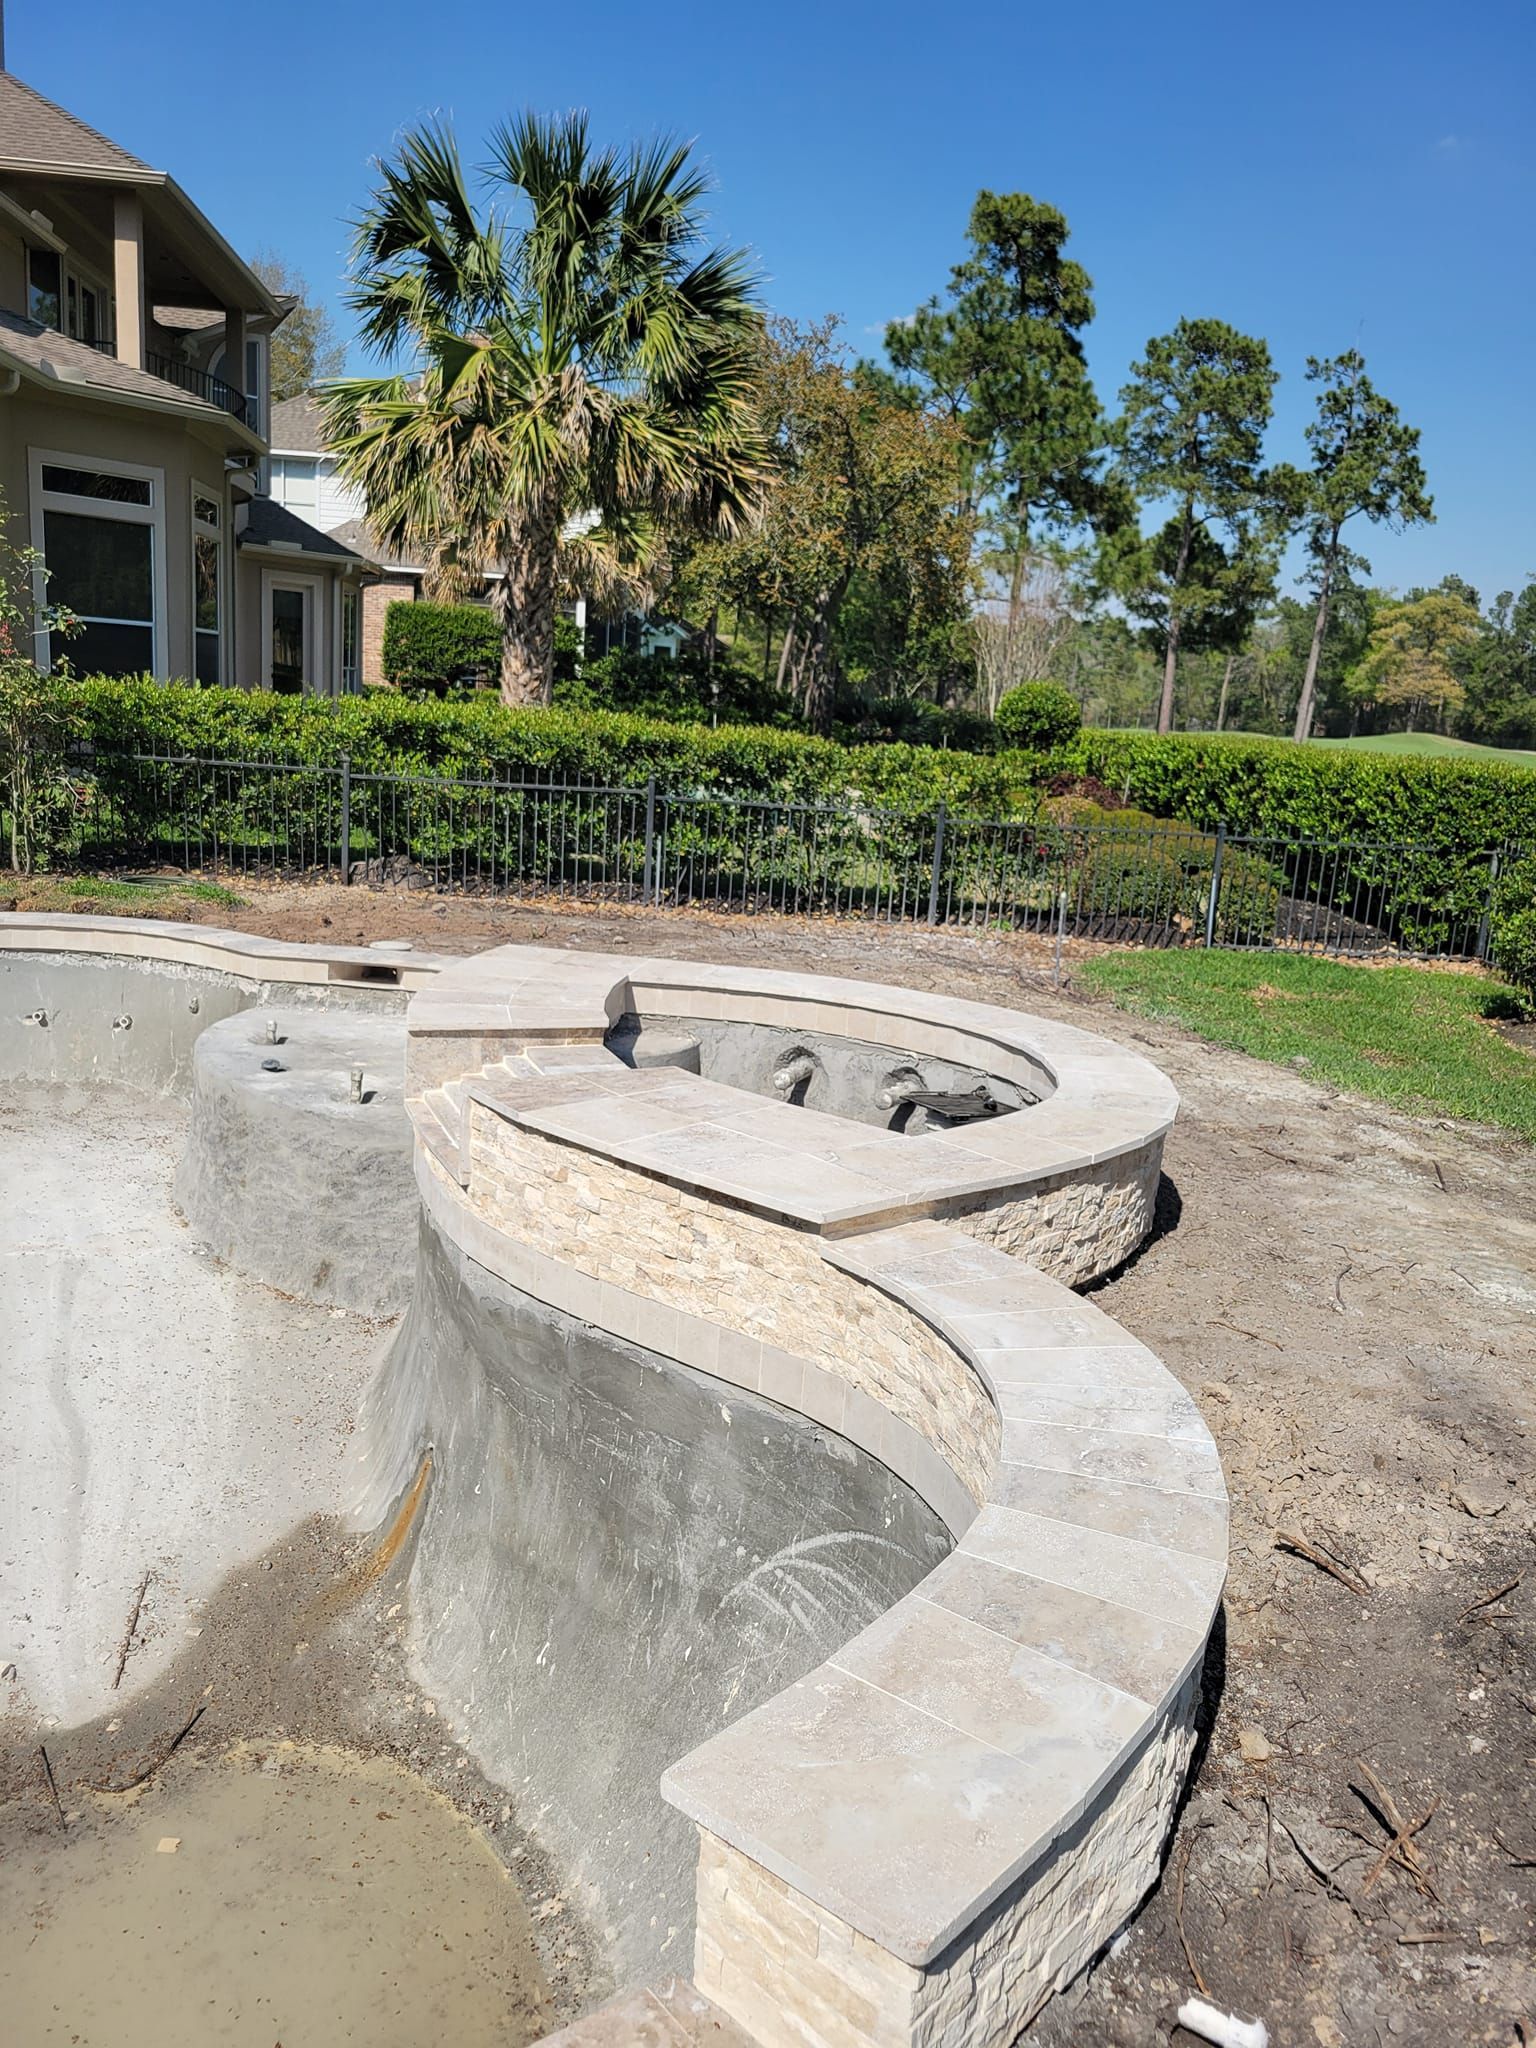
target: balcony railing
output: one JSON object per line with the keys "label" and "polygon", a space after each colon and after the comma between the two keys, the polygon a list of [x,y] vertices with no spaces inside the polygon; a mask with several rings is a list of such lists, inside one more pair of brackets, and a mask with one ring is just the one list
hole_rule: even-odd
{"label": "balcony railing", "polygon": [[152,374],[224,410],[243,422],[247,421],[248,407],[246,397],[221,379],[178,359],[151,352],[146,359],[146,366]]}

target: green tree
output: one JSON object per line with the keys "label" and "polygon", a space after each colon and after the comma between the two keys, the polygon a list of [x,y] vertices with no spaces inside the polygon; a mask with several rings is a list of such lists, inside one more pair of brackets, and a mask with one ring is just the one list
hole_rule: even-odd
{"label": "green tree", "polygon": [[1063,213],[1024,194],[981,191],[966,229],[972,253],[952,271],[945,304],[935,298],[886,330],[885,349],[898,377],[937,415],[960,425],[966,497],[983,513],[997,551],[1005,557],[1010,616],[1019,609],[1033,539],[1044,528],[1067,528],[1100,518],[1107,502],[1100,474],[1106,429],[1086,364],[1081,334],[1094,316],[1091,280],[1083,267],[1063,254],[1070,232]]}
{"label": "green tree", "polygon": [[[1171,730],[1179,649],[1192,625],[1230,601],[1227,573],[1233,559],[1210,530],[1215,524],[1240,537],[1266,509],[1266,481],[1259,465],[1277,377],[1266,343],[1214,319],[1181,320],[1170,334],[1152,339],[1121,393],[1122,413],[1115,427],[1118,478],[1138,499],[1171,500],[1175,508],[1170,524],[1148,544],[1135,537],[1112,543],[1108,559],[1110,580],[1127,599],[1151,610],[1165,651],[1157,730]],[[1250,544],[1239,539],[1234,556]]]}
{"label": "green tree", "polygon": [[270,395],[274,402],[297,396],[319,382],[337,377],[343,369],[346,351],[328,309],[311,298],[309,284],[302,274],[275,250],[261,249],[252,256],[251,267],[274,296],[295,302],[271,335],[269,363]]}
{"label": "green tree", "polygon": [[501,695],[509,704],[549,701],[562,538],[595,518],[620,555],[649,548],[654,526],[734,528],[753,516],[765,477],[767,453],[757,429],[753,382],[762,320],[743,256],[703,245],[701,203],[708,183],[683,146],[666,141],[621,152],[593,148],[584,115],[548,119],[526,114],[496,131],[486,180],[492,203],[477,213],[451,131],[434,124],[406,136],[357,228],[351,298],[370,351],[409,364],[405,372],[332,384],[323,403],[342,472],[361,489],[381,543],[421,555],[435,596],[462,597],[499,565],[493,598],[502,626]]}
{"label": "green tree", "polygon": [[1333,595],[1340,573],[1368,575],[1370,563],[1344,546],[1341,536],[1346,523],[1358,517],[1396,529],[1433,519],[1433,505],[1418,452],[1419,431],[1404,424],[1396,407],[1372,387],[1361,354],[1352,350],[1330,359],[1308,358],[1307,378],[1318,386],[1317,416],[1305,432],[1313,459],[1310,471],[1277,471],[1276,486],[1303,524],[1315,609],[1311,645],[1297,708],[1293,737],[1299,742],[1311,736],[1318,674]]}
{"label": "green tree", "polygon": [[1500,592],[1490,605],[1479,642],[1469,651],[1463,674],[1467,694],[1458,728],[1467,736],[1500,746],[1525,747],[1536,745],[1536,580],[1528,580],[1521,593]]}
{"label": "green tree", "polygon": [[1441,588],[1389,603],[1379,611],[1363,659],[1346,680],[1348,689],[1360,702],[1407,709],[1405,730],[1412,732],[1422,711],[1433,708],[1439,730],[1444,731],[1447,711],[1463,702],[1466,690],[1455,670],[1458,655],[1477,641],[1483,625],[1475,605],[1459,592]]}
{"label": "green tree", "polygon": [[39,642],[55,635],[67,638],[79,631],[79,621],[65,607],[38,600],[37,592],[47,573],[41,554],[30,548],[16,545],[9,536],[11,516],[0,498],[0,807],[5,813],[10,865],[17,873],[31,873],[45,858],[51,825],[56,822],[67,794],[65,758],[67,744],[83,727],[79,693],[66,664],[56,660],[48,673],[38,669],[34,655]]}
{"label": "green tree", "polygon": [[[759,373],[761,429],[774,454],[760,520],[735,537],[695,549],[685,580],[707,609],[728,602],[783,621],[777,669],[778,686],[798,697],[806,723],[821,731],[829,725],[837,685],[850,677],[855,648],[873,663],[888,664],[915,650],[932,649],[968,612],[973,521],[956,498],[957,429],[896,400],[880,380],[847,363],[831,320],[806,329],[773,320],[766,336]],[[890,694],[888,674],[875,674],[876,694]],[[888,628],[899,621],[899,645]]]}

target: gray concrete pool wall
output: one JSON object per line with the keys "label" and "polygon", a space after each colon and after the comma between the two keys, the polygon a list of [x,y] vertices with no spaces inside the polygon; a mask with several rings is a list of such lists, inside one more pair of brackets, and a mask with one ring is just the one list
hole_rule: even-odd
{"label": "gray concrete pool wall", "polygon": [[364,1519],[378,1521],[385,1496],[402,1491],[430,1443],[433,1475],[409,1576],[416,1664],[487,1774],[508,1787],[603,1941],[618,1984],[659,1968],[686,1968],[693,1951],[696,1829],[660,1798],[661,1773],[678,1755],[810,1670],[838,1643],[885,1611],[949,1553],[950,1536],[932,1509],[874,1458],[795,1414],[538,1304],[478,1266],[423,1219],[413,1305],[367,1404],[362,1469],[377,1479]]}
{"label": "gray concrete pool wall", "polygon": [[135,958],[123,953],[30,952],[8,948],[0,953],[0,1081],[118,1083],[147,1093],[191,1096],[194,1045],[210,1025],[248,1010],[274,1006],[349,1009],[367,1016],[390,1014],[403,1019],[407,994],[398,988],[280,982],[259,976],[245,977],[183,961]]}

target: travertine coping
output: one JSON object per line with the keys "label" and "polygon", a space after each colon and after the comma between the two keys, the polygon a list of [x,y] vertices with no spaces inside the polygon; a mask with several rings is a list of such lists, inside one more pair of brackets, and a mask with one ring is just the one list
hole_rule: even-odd
{"label": "travertine coping", "polygon": [[[766,2041],[820,2045],[928,2040],[936,2012],[956,2040],[1002,2041],[1089,1958],[1149,1886],[1192,1745],[1193,1684],[1225,1579],[1226,1497],[1217,1452],[1192,1402],[1151,1352],[1055,1278],[936,1219],[990,1190],[1010,1198],[1131,1158],[1152,1178],[1177,1098],[1148,1063],[1086,1033],[986,1006],[822,978],[508,948],[452,970],[412,1002],[408,1022],[422,1192],[436,1221],[471,1258],[553,1304],[727,1381],[756,1389],[857,1439],[925,1494],[957,1534],[957,1550],[910,1595],[808,1677],[708,1740],[664,1774],[662,1793],[702,1829],[696,1977],[714,2001]],[[1043,1102],[1004,1119],[912,1140],[755,1098],[679,1072],[622,1070],[600,1044],[606,1026],[631,1010],[741,1018],[953,1057],[1046,1091]],[[952,1360],[994,1419],[982,1432],[953,1401]],[[757,1330],[798,1335],[801,1354]]]}
{"label": "travertine coping", "polygon": [[23,912],[0,917],[0,952],[110,955],[193,966],[264,982],[318,985],[372,982],[413,991],[426,988],[441,971],[463,963],[452,957],[413,952],[397,953],[358,947],[299,944],[234,931],[163,920]]}

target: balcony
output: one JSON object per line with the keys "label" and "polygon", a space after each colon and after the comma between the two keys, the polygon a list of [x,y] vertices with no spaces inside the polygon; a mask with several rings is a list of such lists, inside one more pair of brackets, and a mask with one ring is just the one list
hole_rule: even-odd
{"label": "balcony", "polygon": [[243,423],[248,423],[248,407],[246,397],[222,380],[181,360],[150,351],[145,358],[146,367],[151,374],[229,413]]}

